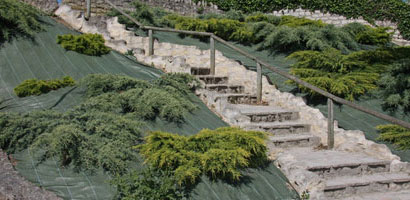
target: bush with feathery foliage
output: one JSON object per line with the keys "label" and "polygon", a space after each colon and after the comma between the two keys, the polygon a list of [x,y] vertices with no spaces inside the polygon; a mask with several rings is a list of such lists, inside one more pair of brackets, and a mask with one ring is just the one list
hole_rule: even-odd
{"label": "bush with feathery foliage", "polygon": [[16,152],[31,147],[43,160],[53,157],[58,157],[61,165],[65,166],[71,164],[78,169],[92,170],[98,168],[102,168],[107,171],[116,174],[123,174],[129,166],[129,162],[137,160],[137,151],[131,147],[142,143],[142,134],[140,130],[143,125],[141,121],[153,119],[159,117],[172,122],[182,122],[186,113],[197,108],[189,99],[188,95],[189,91],[197,86],[198,82],[190,75],[176,73],[165,75],[152,83],[125,76],[104,74],[98,74],[90,75],[81,80],[79,86],[86,89],[86,99],[79,105],[64,113],[50,110],[44,111],[35,111],[26,114],[8,113],[0,113],[0,147],[10,153]]}
{"label": "bush with feathery foliage", "polygon": [[[343,55],[340,51],[333,49],[329,49],[322,52],[312,51],[302,51],[296,52],[287,57],[290,59],[295,59],[297,62],[292,67],[290,73],[297,76],[303,80],[335,95],[349,100],[353,100],[357,97],[377,88],[376,82],[379,78],[379,69],[375,66],[369,64],[362,56],[362,52],[357,52],[347,55]],[[316,96],[317,93],[303,86],[296,84],[299,89],[304,92],[308,92],[312,96]],[[290,83],[295,84],[294,82],[290,81]]]}
{"label": "bush with feathery foliage", "polygon": [[381,141],[392,143],[400,149],[405,150],[410,149],[410,130],[406,128],[397,125],[389,124],[387,125],[380,125],[376,127],[379,131],[380,135],[377,139]]}
{"label": "bush with feathery foliage", "polygon": [[90,34],[74,35],[68,34],[66,35],[59,35],[57,38],[57,43],[61,45],[64,49],[72,51],[75,51],[82,54],[93,56],[100,56],[106,54],[110,52],[110,49],[106,46],[105,45],[105,41],[102,35],[98,34]]}
{"label": "bush with feathery foliage", "polygon": [[0,0],[0,43],[7,41],[17,36],[29,37],[33,37],[33,34],[43,29],[41,24],[40,13],[37,9],[27,4],[20,1],[12,0]]}
{"label": "bush with feathery foliage", "polygon": [[402,59],[395,62],[381,78],[378,83],[381,91],[382,96],[384,100],[382,107],[385,110],[392,112],[399,110],[403,110],[404,114],[409,114],[410,112],[410,59]]}
{"label": "bush with feathery foliage", "polygon": [[342,28],[342,29],[350,33],[355,39],[358,43],[370,45],[377,45],[381,46],[386,45],[386,44],[391,42],[392,38],[392,33],[387,32],[390,28],[382,27],[373,28],[367,25],[363,25],[359,23],[351,23],[346,25]]}
{"label": "bush with feathery foliage", "polygon": [[205,129],[193,136],[181,136],[173,134],[161,132],[154,132],[145,138],[147,142],[136,147],[145,158],[145,162],[155,168],[172,171],[179,185],[190,185],[196,183],[200,175],[204,174],[209,176],[214,179],[219,178],[232,181],[237,181],[241,179],[241,174],[240,170],[250,167],[260,167],[267,163],[266,148],[264,141],[266,136],[264,132],[246,131],[236,128],[220,128],[213,131]]}
{"label": "bush with feathery foliage", "polygon": [[19,97],[24,97],[34,95],[39,95],[47,93],[51,91],[70,86],[74,86],[75,82],[72,77],[66,76],[67,77],[63,77],[60,81],[59,79],[47,80],[29,79],[24,81],[20,84],[14,88],[14,90],[15,94]]}

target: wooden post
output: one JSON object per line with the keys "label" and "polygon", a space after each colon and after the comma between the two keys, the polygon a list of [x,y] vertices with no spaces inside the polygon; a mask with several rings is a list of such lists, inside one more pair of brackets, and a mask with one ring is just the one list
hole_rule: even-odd
{"label": "wooden post", "polygon": [[149,48],[148,55],[150,56],[154,55],[154,43],[153,32],[150,28],[148,31],[149,35]]}
{"label": "wooden post", "polygon": [[258,62],[256,62],[257,66],[257,101],[258,103],[262,103],[262,68],[260,63]]}
{"label": "wooden post", "polygon": [[327,101],[328,107],[328,149],[333,149],[334,145],[334,127],[333,104],[333,100],[329,98],[328,99],[328,103]]}
{"label": "wooden post", "polygon": [[211,75],[215,75],[215,41],[213,37],[211,35],[210,40],[210,73]]}
{"label": "wooden post", "polygon": [[86,12],[85,19],[88,20],[89,20],[89,19],[91,15],[91,0],[86,0]]}

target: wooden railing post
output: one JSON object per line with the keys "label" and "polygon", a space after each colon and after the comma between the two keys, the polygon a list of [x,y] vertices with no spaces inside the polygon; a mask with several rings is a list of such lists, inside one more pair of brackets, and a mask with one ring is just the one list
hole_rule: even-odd
{"label": "wooden railing post", "polygon": [[210,40],[210,73],[211,75],[215,75],[215,41],[213,37],[211,35]]}
{"label": "wooden railing post", "polygon": [[328,99],[327,103],[328,105],[328,147],[329,149],[333,149],[334,145],[334,127],[333,104],[333,100],[329,98]]}
{"label": "wooden railing post", "polygon": [[86,10],[85,19],[88,20],[89,20],[89,19],[91,15],[91,0],[86,0]]}
{"label": "wooden railing post", "polygon": [[148,55],[150,56],[154,55],[154,43],[153,32],[150,28],[148,31],[149,37],[149,48]]}
{"label": "wooden railing post", "polygon": [[256,62],[257,66],[257,101],[258,103],[262,103],[262,68],[260,63],[258,62]]}

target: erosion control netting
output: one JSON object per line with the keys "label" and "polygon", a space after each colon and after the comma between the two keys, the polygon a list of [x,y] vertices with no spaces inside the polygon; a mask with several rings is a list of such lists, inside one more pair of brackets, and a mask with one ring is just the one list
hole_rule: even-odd
{"label": "erosion control netting", "polygon": [[[375,141],[378,136],[375,126],[388,123],[388,122],[351,108],[347,106],[335,106],[334,113],[335,120],[338,121],[339,126],[347,130],[360,130],[365,132],[366,138]],[[289,71],[292,64],[292,61],[284,59],[288,55],[276,53],[273,54],[268,51],[258,51],[256,45],[252,46],[246,46],[235,43],[234,45],[264,61],[284,71]],[[184,45],[190,45],[198,47],[205,50],[209,49],[209,42],[189,37],[182,38],[173,33],[154,32],[154,36],[161,42],[167,42]],[[252,60],[240,54],[228,47],[216,41],[215,48],[223,53],[227,57],[236,60],[246,66],[248,69],[256,71],[256,63]],[[267,76],[272,83],[276,85],[278,89],[284,92],[291,92],[298,96],[302,96],[305,94],[296,93],[292,91],[295,87],[285,83],[287,79],[263,67],[263,74]],[[365,97],[355,101],[355,103],[367,108],[386,114],[390,114],[391,113],[383,112],[381,106],[382,100],[374,97],[369,98]],[[403,161],[410,161],[410,150],[405,151],[396,149],[391,145],[387,144],[394,154],[400,156]],[[319,109],[327,117],[327,104],[308,104],[311,106]],[[394,117],[408,121],[410,121],[410,118],[397,113]],[[372,47],[363,47],[367,49]]]}
{"label": "erosion control netting", "polygon": [[[100,57],[92,57],[65,50],[56,44],[57,35],[63,34],[76,33],[48,18],[44,18],[48,24],[45,31],[36,35],[34,41],[23,39],[4,44],[0,49],[0,97],[10,99],[5,103],[9,106],[1,111],[14,112],[27,112],[37,109],[54,109],[65,111],[80,103],[83,99],[84,91],[75,87],[65,88],[42,95],[23,98],[16,97],[12,89],[24,80],[32,78],[45,79],[61,78],[63,76],[71,76],[77,81],[88,74],[95,73],[102,73],[123,74],[148,81],[158,78],[162,73],[158,70],[140,64],[114,51]],[[57,160],[52,159],[42,163],[34,159],[33,152],[27,150],[13,155],[18,162],[16,169],[27,179],[45,188],[54,192],[65,199],[113,199],[116,190],[107,182],[112,178],[101,171],[92,174],[85,172],[75,172],[71,167],[63,168],[59,166]],[[211,181],[204,177],[200,183],[195,187],[192,193],[192,199],[294,199],[298,196],[290,187],[282,173],[275,166],[271,165],[265,169],[250,169],[245,172],[246,180],[236,185],[232,185],[218,181]],[[147,122],[146,130],[161,130],[186,135],[194,134],[204,128],[214,129],[226,125],[220,118],[213,113],[197,98],[192,94],[195,103],[199,108],[186,116],[186,122],[179,125],[163,121],[158,119],[152,122]],[[137,168],[141,165],[142,161],[134,164]]]}

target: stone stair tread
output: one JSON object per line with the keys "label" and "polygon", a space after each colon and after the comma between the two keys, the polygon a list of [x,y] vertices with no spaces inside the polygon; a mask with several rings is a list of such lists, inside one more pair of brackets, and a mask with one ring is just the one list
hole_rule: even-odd
{"label": "stone stair tread", "polygon": [[228,76],[218,75],[195,75],[195,77],[200,78],[228,78]]}
{"label": "stone stair tread", "polygon": [[284,127],[301,126],[310,126],[310,124],[305,123],[298,121],[285,121],[283,122],[265,122],[251,123],[243,124],[243,127],[251,127],[249,128],[256,127],[264,127],[269,128],[273,127],[275,128],[280,127]]}
{"label": "stone stair tread", "polygon": [[233,105],[233,107],[241,111],[240,112],[245,115],[251,115],[255,114],[259,115],[268,114],[282,113],[286,113],[297,112],[295,111],[287,110],[277,106],[261,105],[248,105],[236,104],[238,105]]}
{"label": "stone stair tread", "polygon": [[372,183],[399,183],[410,182],[410,175],[406,173],[379,173],[375,174],[356,176],[345,176],[335,177],[326,181],[325,191],[328,190],[335,190],[344,188],[349,187],[361,186],[368,185]]}
{"label": "stone stair tread", "polygon": [[353,197],[343,198],[343,200],[410,200],[410,190],[403,190],[405,191],[401,191],[393,192],[394,191],[377,192],[365,194],[357,194]]}
{"label": "stone stair tread", "polygon": [[204,86],[209,87],[216,87],[220,86],[235,87],[244,87],[242,85],[228,84],[207,84]]}
{"label": "stone stair tread", "polygon": [[343,167],[364,165],[386,165],[390,164],[390,161],[374,158],[362,153],[355,153],[339,151],[331,150],[327,150],[315,151],[303,149],[293,149],[288,152],[293,156],[300,162],[304,164],[307,168],[311,170],[327,168],[334,167],[332,168],[339,167]]}
{"label": "stone stair tread", "polygon": [[316,137],[318,137],[308,133],[303,133],[299,134],[295,134],[277,135],[269,136],[269,141],[276,142],[294,141],[303,140],[312,138]]}

